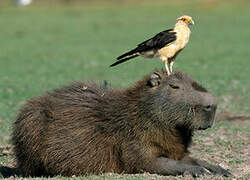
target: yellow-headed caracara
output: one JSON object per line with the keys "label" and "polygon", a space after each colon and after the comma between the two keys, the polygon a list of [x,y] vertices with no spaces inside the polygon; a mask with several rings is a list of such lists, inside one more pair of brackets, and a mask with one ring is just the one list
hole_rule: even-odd
{"label": "yellow-headed caracara", "polygon": [[[111,67],[119,64],[133,58],[138,56],[142,56],[148,58],[152,58],[157,57],[161,59],[165,65],[168,74],[169,76],[172,71],[174,61],[176,57],[179,53],[186,45],[188,43],[191,31],[190,32],[189,25],[195,24],[194,23],[194,22],[190,16],[185,15],[178,18],[177,17],[176,23],[174,29],[169,29],[161,32],[155,35],[154,37],[147,40],[139,44],[138,44],[136,48],[122,55],[117,58],[117,62],[111,65]],[[168,69],[168,65],[169,63],[169,67]]]}

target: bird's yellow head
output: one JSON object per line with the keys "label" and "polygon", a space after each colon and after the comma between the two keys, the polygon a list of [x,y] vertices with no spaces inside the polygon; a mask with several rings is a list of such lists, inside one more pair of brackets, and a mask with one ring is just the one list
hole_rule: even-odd
{"label": "bird's yellow head", "polygon": [[194,20],[193,22],[192,17],[185,15],[183,16],[182,16],[178,18],[177,17],[177,22],[180,21],[182,21],[188,25],[193,25],[194,24]]}

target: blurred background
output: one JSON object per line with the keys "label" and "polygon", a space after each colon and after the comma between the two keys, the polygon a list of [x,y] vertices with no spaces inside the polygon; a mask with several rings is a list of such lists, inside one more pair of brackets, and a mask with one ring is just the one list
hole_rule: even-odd
{"label": "blurred background", "polygon": [[[14,119],[18,109],[26,99],[39,95],[43,92],[74,81],[94,79],[102,83],[106,79],[114,87],[127,87],[146,74],[157,68],[163,68],[163,64],[157,59],[152,60],[139,58],[112,68],[108,67],[118,56],[159,32],[174,26],[176,17],[186,14],[192,16],[196,24],[191,27],[191,38],[183,52],[177,57],[174,67],[174,71],[185,71],[198,81],[218,98],[218,112],[238,114],[250,114],[250,108],[250,25],[250,0],[244,0],[143,0],[0,0],[0,142],[8,143],[11,130],[11,123]],[[246,127],[249,129],[249,122]]]}
{"label": "blurred background", "polygon": [[249,21],[250,15],[250,0],[244,0],[196,0],[192,1],[178,0],[162,0],[155,1],[141,0],[41,0],[0,0],[0,114],[0,118],[10,120],[22,101],[33,96],[38,95],[45,91],[73,81],[88,79],[107,80],[115,87],[126,87],[154,69],[163,68],[163,64],[158,60],[154,60],[139,58],[112,68],[108,66],[115,61],[116,57],[132,48],[137,44],[163,30],[174,27],[176,17],[187,14],[193,17],[195,25],[191,27],[191,38],[185,49],[177,58],[174,69],[186,72],[199,81],[214,94],[219,98],[219,110],[249,113],[249,98],[250,75],[249,71],[250,45],[250,25]]}
{"label": "blurred background", "polygon": [[176,17],[186,14],[192,16],[196,24],[191,27],[191,38],[186,48],[177,58],[174,69],[184,71],[199,81],[215,95],[219,98],[219,109],[230,112],[249,112],[250,69],[250,44],[250,25],[249,21],[250,15],[250,0],[196,0],[192,1],[178,0],[159,0],[155,1],[143,0],[0,0],[0,7],[0,119],[11,119],[22,101],[33,96],[38,95],[45,91],[73,81],[86,79],[107,80],[115,87],[126,87],[149,72],[156,68],[163,68],[163,64],[158,60],[138,58],[113,68],[109,68],[110,64],[114,62],[116,57],[132,48],[137,44],[163,30],[174,27]]}

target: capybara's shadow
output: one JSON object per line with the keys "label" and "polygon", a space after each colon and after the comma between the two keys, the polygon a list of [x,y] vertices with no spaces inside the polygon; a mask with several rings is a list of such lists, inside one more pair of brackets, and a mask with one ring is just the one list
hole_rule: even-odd
{"label": "capybara's shadow", "polygon": [[3,177],[3,178],[7,178],[13,176],[20,176],[20,174],[17,168],[15,168],[4,166],[0,166],[0,178]]}
{"label": "capybara's shadow", "polygon": [[[10,167],[4,166],[0,166],[0,179],[2,178],[17,177],[24,177],[20,170],[21,169]],[[41,174],[43,175],[32,176],[35,177],[54,177],[47,174]]]}

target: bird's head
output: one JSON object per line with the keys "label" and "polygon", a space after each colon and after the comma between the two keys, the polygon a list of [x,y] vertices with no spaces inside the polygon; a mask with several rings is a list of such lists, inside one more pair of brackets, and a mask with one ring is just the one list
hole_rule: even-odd
{"label": "bird's head", "polygon": [[187,24],[188,25],[193,25],[194,23],[193,19],[192,18],[192,17],[185,15],[183,16],[182,16],[176,19],[178,20],[176,20],[177,22],[181,21]]}

